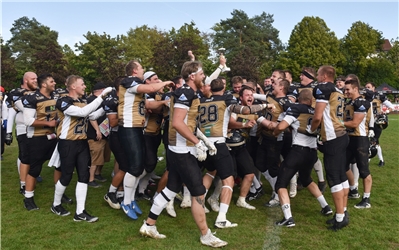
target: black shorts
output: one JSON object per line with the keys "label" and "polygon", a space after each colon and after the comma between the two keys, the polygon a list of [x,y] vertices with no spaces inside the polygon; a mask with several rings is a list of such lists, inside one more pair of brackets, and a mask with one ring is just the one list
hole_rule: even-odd
{"label": "black shorts", "polygon": [[257,149],[259,145],[258,140],[259,138],[254,136],[250,136],[246,143],[246,147],[254,163],[256,162]]}
{"label": "black shorts", "polygon": [[375,124],[374,127],[374,131],[375,135],[374,137],[377,141],[377,145],[379,145],[379,139],[382,133],[382,129],[379,125]]}
{"label": "black shorts", "polygon": [[88,183],[89,179],[89,168],[91,161],[89,145],[87,140],[59,140],[58,149],[60,157],[61,165],[61,171],[62,173],[60,181],[63,186],[68,186],[72,178],[75,166],[78,177],[78,182]]}
{"label": "black shorts", "polygon": [[349,170],[349,164],[353,162],[350,160],[354,158],[358,168],[360,177],[364,179],[365,178],[370,174],[369,167],[368,157],[369,145],[369,140],[367,136],[349,136],[349,142],[346,153],[347,164],[346,165],[346,169]]}
{"label": "black shorts", "polygon": [[238,176],[242,178],[246,175],[249,174],[254,174],[256,170],[253,160],[248,151],[246,146],[242,144],[242,146],[235,147],[231,147],[230,154],[233,160],[234,165],[234,169]]}
{"label": "black shorts", "polygon": [[273,177],[277,177],[280,161],[280,155],[283,144],[283,141],[277,141],[277,138],[268,136],[262,136],[262,140],[260,145],[258,147],[256,163],[255,164],[258,170],[262,172],[269,170],[269,174]]}
{"label": "black shorts", "polygon": [[109,137],[109,142],[110,148],[115,158],[118,163],[120,171],[127,172],[129,167],[125,153],[119,141],[118,134],[118,132],[116,131],[111,131],[111,133]]}
{"label": "black shorts", "polygon": [[144,163],[146,172],[149,173],[153,172],[157,164],[157,155],[158,149],[162,139],[162,135],[160,133],[157,135],[148,135],[146,134],[144,135],[145,153]]}
{"label": "black shorts", "polygon": [[28,145],[30,151],[29,156],[29,165],[30,163],[29,175],[30,175],[35,178],[39,176],[42,168],[43,163],[51,158],[52,155],[57,144],[57,140],[56,139],[48,140],[47,136],[34,136],[36,137],[29,138],[27,139]]}
{"label": "black shorts", "polygon": [[229,177],[230,176],[234,176],[234,169],[233,160],[229,152],[229,150],[226,144],[224,143],[216,143],[215,146],[217,150],[217,154],[213,156],[209,156],[209,152],[206,159],[203,164],[208,171],[212,171],[216,170],[217,171],[217,175],[223,180]]}
{"label": "black shorts", "polygon": [[181,190],[183,182],[190,192],[193,197],[204,195],[206,191],[202,178],[202,173],[197,161],[196,157],[189,153],[179,154],[175,153],[168,149],[167,152],[167,157],[169,157],[170,163],[167,186],[171,191],[178,193]]}
{"label": "black shorts", "polygon": [[330,188],[334,186],[342,183],[347,181],[346,170],[346,151],[349,141],[348,135],[346,134],[342,136],[329,141],[323,142],[323,147],[324,155],[323,160],[326,173],[327,180]]}
{"label": "black shorts", "polygon": [[18,157],[23,164],[29,164],[29,154],[28,139],[26,134],[22,134],[17,136],[18,146],[19,153]]}
{"label": "black shorts", "polygon": [[312,182],[311,173],[313,167],[317,160],[317,150],[312,148],[293,145],[284,159],[280,166],[277,181],[275,187],[276,192],[280,188],[286,188],[290,182],[291,179],[298,171],[300,180],[303,186],[306,187]]}
{"label": "black shorts", "polygon": [[286,158],[288,154],[291,149],[292,143],[292,133],[285,131],[283,137],[283,143],[281,151],[281,155],[282,155],[284,159]]}

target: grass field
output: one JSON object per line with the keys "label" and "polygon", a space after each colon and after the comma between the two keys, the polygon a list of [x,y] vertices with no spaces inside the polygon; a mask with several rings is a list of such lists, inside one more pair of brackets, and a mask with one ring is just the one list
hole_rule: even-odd
{"label": "grass field", "polygon": [[[18,192],[19,184],[16,164],[17,144],[15,140],[11,146],[7,146],[1,164],[1,249],[208,249],[199,243],[199,232],[195,225],[189,209],[181,209],[178,202],[174,202],[178,218],[170,218],[164,210],[158,220],[158,230],[168,237],[162,241],[142,237],[138,231],[150,208],[149,201],[138,201],[144,213],[137,221],[130,220],[121,210],[114,210],[102,199],[110,184],[111,163],[104,167],[103,174],[108,180],[98,189],[89,188],[86,208],[89,213],[99,217],[99,221],[93,224],[84,222],[73,222],[73,216],[76,204],[63,206],[72,213],[66,217],[55,216],[50,210],[54,194],[53,169],[44,166],[42,173],[44,181],[36,186],[35,200],[40,210],[28,212],[23,205],[23,196]],[[321,216],[318,203],[307,190],[300,191],[296,197],[291,200],[292,211],[296,224],[294,228],[278,228],[272,224],[283,217],[280,207],[268,208],[262,205],[269,199],[271,191],[269,184],[263,179],[265,195],[250,203],[258,208],[254,211],[236,207],[235,203],[238,197],[238,188],[234,190],[233,199],[227,216],[230,220],[239,224],[237,228],[213,230],[213,224],[217,215],[214,211],[207,215],[207,221],[212,230],[217,232],[217,236],[230,243],[224,249],[351,249],[399,249],[399,187],[397,183],[399,175],[398,161],[399,125],[399,115],[390,115],[390,125],[383,133],[380,139],[386,164],[383,168],[378,167],[378,157],[373,158],[370,163],[370,168],[373,179],[373,186],[371,196],[372,209],[358,210],[352,207],[361,200],[349,200],[348,207],[350,214],[350,225],[339,232],[328,231],[325,222],[328,217]],[[65,193],[70,197],[75,198],[76,175]],[[161,175],[164,168],[164,160],[157,165],[156,173]],[[329,204],[333,207],[330,191],[327,187],[325,196]],[[363,188],[361,183],[358,191],[363,194]]]}

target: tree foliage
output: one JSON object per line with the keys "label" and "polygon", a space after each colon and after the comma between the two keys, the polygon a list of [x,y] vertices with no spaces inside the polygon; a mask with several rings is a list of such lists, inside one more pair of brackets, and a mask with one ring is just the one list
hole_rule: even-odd
{"label": "tree foliage", "polygon": [[351,28],[348,30],[348,34],[342,39],[342,43],[341,47],[343,52],[346,59],[343,64],[345,74],[356,73],[360,79],[365,79],[367,74],[368,68],[376,66],[369,65],[375,63],[375,60],[369,60],[370,57],[377,56],[377,53],[381,52],[382,47],[384,40],[380,31],[374,29],[369,25],[359,21],[352,24]]}
{"label": "tree foliage", "polygon": [[121,45],[124,52],[124,58],[126,62],[134,59],[139,60],[143,67],[147,69],[152,67],[151,63],[156,45],[159,41],[163,39],[163,32],[159,31],[156,27],[150,29],[147,25],[143,25],[134,29],[131,28],[127,33],[127,35],[121,37]]}
{"label": "tree foliage", "polygon": [[282,53],[281,54],[278,66],[281,69],[289,69],[293,74],[294,80],[298,80],[302,67],[312,67],[316,69],[323,65],[331,65],[335,67],[338,74],[343,71],[339,66],[339,64],[344,58],[339,49],[339,41],[335,35],[335,33],[330,30],[322,19],[318,17],[304,17],[294,28],[290,36],[286,52]]}
{"label": "tree foliage", "polygon": [[79,69],[81,76],[85,78],[85,82],[89,89],[97,82],[104,82],[109,85],[114,80],[117,75],[124,75],[124,68],[125,64],[123,47],[121,45],[121,38],[118,36],[114,38],[104,32],[102,35],[95,32],[93,33],[89,32],[83,36],[87,39],[86,43],[78,42],[80,43],[75,45],[78,52],[80,52],[78,60],[74,62],[76,67]]}
{"label": "tree foliage", "polygon": [[186,23],[177,30],[173,28],[170,32],[164,35],[164,37],[157,42],[154,49],[154,53],[151,64],[161,79],[170,79],[175,76],[180,74],[181,68],[184,63],[189,60],[187,52],[190,50],[195,54],[197,60],[201,60],[203,63],[209,57],[209,47],[202,37],[200,32],[193,21],[189,24]]}
{"label": "tree foliage", "polygon": [[277,55],[283,48],[281,42],[278,37],[279,31],[273,27],[273,16],[264,12],[251,18],[242,10],[233,10],[232,17],[221,21],[213,26],[214,33],[212,37],[213,39],[212,46],[215,51],[222,47],[226,49],[227,64],[232,70],[230,76],[239,75],[252,79],[256,81],[268,75],[275,65]]}
{"label": "tree foliage", "polygon": [[12,57],[12,53],[11,50],[7,44],[3,44],[3,39],[0,39],[1,45],[1,86],[3,86],[6,90],[10,90],[14,88],[19,87],[20,83],[17,82],[17,75],[18,77],[17,71],[15,67],[15,59],[16,58]]}
{"label": "tree foliage", "polygon": [[23,75],[27,71],[36,71],[35,64],[37,60],[37,55],[44,53],[50,47],[55,50],[59,50],[56,52],[58,56],[61,49],[57,41],[58,37],[58,32],[52,30],[48,27],[41,24],[33,17],[31,21],[28,17],[23,17],[16,20],[10,30],[12,37],[7,43],[11,50],[15,59],[15,66],[19,75]]}

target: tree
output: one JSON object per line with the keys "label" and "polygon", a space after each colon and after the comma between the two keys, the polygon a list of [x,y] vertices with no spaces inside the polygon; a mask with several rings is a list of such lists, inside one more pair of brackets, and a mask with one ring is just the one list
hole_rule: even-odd
{"label": "tree", "polygon": [[1,86],[3,86],[8,91],[12,89],[20,86],[20,81],[18,84],[17,77],[18,75],[15,66],[15,58],[12,57],[12,53],[10,48],[7,44],[3,44],[3,40],[2,38],[0,39],[1,45]]}
{"label": "tree", "polygon": [[286,51],[280,55],[278,67],[284,70],[290,70],[293,74],[294,80],[298,80],[302,67],[312,67],[317,70],[321,65],[331,65],[335,67],[338,75],[343,71],[338,64],[345,59],[340,51],[339,42],[334,32],[330,31],[325,22],[320,17],[304,17],[294,28],[289,39]]}
{"label": "tree", "polygon": [[38,51],[32,55],[35,59],[33,62],[33,66],[38,75],[45,73],[50,73],[53,77],[56,83],[57,83],[57,87],[65,87],[65,80],[68,75],[68,71],[66,67],[67,62],[63,58],[64,56],[61,49],[57,44],[53,43],[49,43],[47,49]]}
{"label": "tree", "polygon": [[352,24],[351,28],[348,30],[348,34],[343,37],[341,47],[343,52],[346,59],[343,64],[344,68],[344,73],[347,74],[352,73],[357,75],[361,79],[365,79],[367,72],[367,68],[369,67],[369,63],[374,63],[368,58],[378,56],[378,54],[381,50],[384,40],[380,31],[374,29],[369,25],[359,21]]}
{"label": "tree", "polygon": [[124,70],[125,63],[124,56],[124,51],[121,45],[121,37],[112,38],[112,37],[104,32],[102,35],[95,33],[88,32],[84,37],[88,40],[86,43],[79,42],[79,46],[77,43],[75,46],[80,53],[77,60],[75,62],[75,67],[79,68],[81,76],[85,78],[86,85],[91,89],[91,86],[100,81],[110,84],[118,75],[125,75]]}
{"label": "tree", "polygon": [[399,89],[399,38],[396,38],[396,40],[391,40],[392,48],[386,53],[385,58],[392,64],[393,68],[393,81],[390,83],[397,89]]}
{"label": "tree", "polygon": [[125,53],[124,57],[126,62],[135,59],[139,60],[143,67],[147,69],[152,68],[152,60],[157,43],[162,40],[164,36],[163,32],[159,31],[156,27],[150,29],[147,25],[143,25],[134,29],[131,28],[127,33],[127,35],[121,37],[122,41],[122,46]]}
{"label": "tree", "polygon": [[58,32],[50,30],[50,28],[41,24],[33,17],[31,21],[28,17],[22,17],[15,21],[10,31],[12,35],[11,39],[6,42],[10,48],[12,53],[15,58],[15,66],[18,72],[18,75],[23,75],[27,71],[35,71],[35,61],[37,60],[36,56],[46,51],[50,46],[55,50],[61,50],[61,49],[57,41],[58,37]]}
{"label": "tree", "polygon": [[208,64],[206,61],[209,55],[209,47],[208,45],[201,35],[200,31],[195,27],[195,23],[191,22],[190,24],[185,23],[180,29],[176,30],[174,28],[163,36],[156,44],[153,57],[151,63],[158,75],[162,79],[170,79],[175,76],[180,74],[182,65],[189,59],[187,54],[188,50],[192,50],[197,60],[200,60],[204,64]]}
{"label": "tree", "polygon": [[221,21],[213,26],[214,33],[212,37],[213,39],[212,46],[215,51],[222,47],[226,49],[227,64],[232,70],[230,76],[239,75],[251,78],[256,81],[270,74],[276,62],[277,55],[283,48],[278,36],[279,31],[272,26],[273,21],[273,15],[269,15],[264,12],[251,18],[242,10],[233,10],[232,17]]}

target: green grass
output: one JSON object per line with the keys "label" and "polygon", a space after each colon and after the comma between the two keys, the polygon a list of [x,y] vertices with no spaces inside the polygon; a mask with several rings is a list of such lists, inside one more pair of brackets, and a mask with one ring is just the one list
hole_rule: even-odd
{"label": "green grass", "polygon": [[[73,222],[75,204],[64,206],[73,214],[66,217],[55,216],[50,210],[54,194],[53,169],[44,166],[42,172],[44,181],[38,184],[35,193],[35,201],[41,210],[28,212],[23,206],[23,197],[18,193],[19,187],[18,175],[15,160],[17,156],[17,144],[14,139],[12,146],[7,146],[1,164],[1,249],[208,249],[199,243],[199,232],[193,220],[189,209],[181,209],[178,202],[174,202],[178,218],[170,218],[164,210],[158,220],[158,230],[168,236],[164,241],[141,237],[138,231],[150,208],[149,202],[140,200],[139,204],[144,213],[137,221],[130,220],[121,210],[112,210],[102,198],[110,186],[111,163],[106,164],[103,171],[108,180],[98,189],[89,188],[86,209],[92,214],[100,218],[97,223]],[[239,208],[234,205],[238,197],[238,189],[235,188],[228,216],[231,221],[239,224],[237,228],[215,230],[212,225],[217,215],[214,211],[207,215],[207,222],[220,238],[230,243],[225,249],[325,249],[399,249],[399,223],[398,210],[399,206],[398,161],[399,115],[390,115],[390,124],[380,139],[386,164],[383,168],[378,167],[378,156],[372,159],[370,167],[373,178],[373,187],[371,195],[372,208],[367,210],[358,210],[353,207],[360,200],[349,200],[350,226],[338,232],[327,231],[325,222],[326,218],[319,213],[320,209],[318,203],[307,190],[300,191],[296,197],[291,200],[292,211],[296,224],[295,228],[277,228],[272,224],[283,216],[280,208],[267,208],[262,205],[269,199],[271,189],[266,180],[262,179],[266,194],[259,199],[251,203],[258,208],[254,211]],[[67,195],[74,198],[76,175],[66,191]],[[164,167],[164,160],[157,165],[156,174],[162,174]],[[328,203],[332,205],[331,195],[328,188],[325,194]],[[362,183],[358,191],[362,194]]]}

